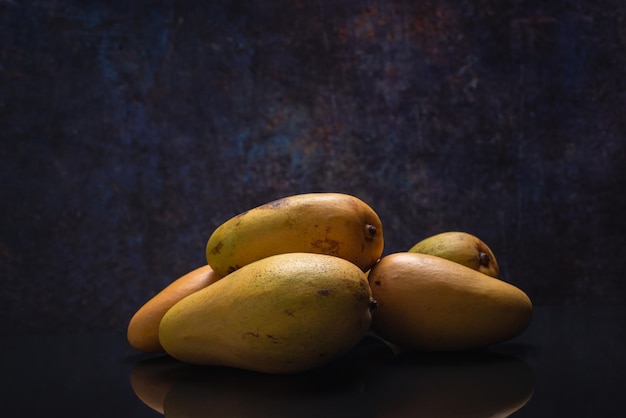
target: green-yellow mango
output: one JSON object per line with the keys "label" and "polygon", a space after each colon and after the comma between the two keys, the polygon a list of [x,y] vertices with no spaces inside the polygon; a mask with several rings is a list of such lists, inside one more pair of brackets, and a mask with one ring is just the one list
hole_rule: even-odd
{"label": "green-yellow mango", "polygon": [[335,256],[307,253],[287,253],[268,257],[246,265],[213,284],[185,298],[169,309],[160,323],[159,336],[162,346],[171,356],[187,363],[226,366],[269,373],[294,373],[309,370],[329,362],[346,352],[358,343],[367,332],[371,323],[371,292],[364,272],[351,262]]}

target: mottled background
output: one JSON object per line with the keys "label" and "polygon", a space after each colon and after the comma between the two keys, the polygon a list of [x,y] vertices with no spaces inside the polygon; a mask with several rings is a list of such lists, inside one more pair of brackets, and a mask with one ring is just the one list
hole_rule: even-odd
{"label": "mottled background", "polygon": [[204,246],[213,228],[237,213],[279,197],[307,191],[338,191],[354,194],[373,206],[384,222],[387,253],[405,250],[427,235],[457,228],[480,236],[496,251],[505,278],[525,290],[537,305],[623,304],[626,296],[624,281],[625,260],[626,100],[626,5],[621,1],[382,0],[348,1],[124,1],[0,0],[0,172],[2,177],[0,247],[0,332],[13,333],[124,329],[133,311],[175,278],[205,263]]}

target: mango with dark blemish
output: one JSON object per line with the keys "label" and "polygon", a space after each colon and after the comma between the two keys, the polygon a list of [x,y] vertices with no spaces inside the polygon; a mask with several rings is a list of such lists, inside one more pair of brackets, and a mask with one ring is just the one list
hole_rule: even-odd
{"label": "mango with dark blemish", "polygon": [[193,364],[218,365],[270,373],[286,374],[306,371],[330,362],[350,350],[366,335],[371,323],[371,291],[364,272],[351,262],[335,256],[307,253],[287,253],[264,258],[246,265],[215,283],[185,298],[170,308],[161,321],[159,331],[160,341],[166,352],[176,359]]}
{"label": "mango with dark blemish", "polygon": [[295,252],[304,252],[331,255],[346,259],[365,271],[372,267],[382,254],[384,244],[382,223],[376,212],[367,204],[355,196],[339,193],[309,193],[289,196],[246,211],[228,220],[215,229],[209,238],[206,247],[207,262],[215,271],[224,276],[252,262],[272,255]]}

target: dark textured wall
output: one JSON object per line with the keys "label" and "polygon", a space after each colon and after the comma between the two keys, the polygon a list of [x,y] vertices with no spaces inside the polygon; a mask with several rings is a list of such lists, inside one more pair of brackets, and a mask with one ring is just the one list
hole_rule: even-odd
{"label": "dark textured wall", "polygon": [[525,290],[537,304],[622,304],[626,294],[623,277],[626,256],[624,211],[626,108],[626,34],[623,2],[614,0],[582,1],[317,1],[36,1],[4,0],[0,2],[0,171],[2,176],[0,250],[0,330],[13,333],[46,332],[125,327],[130,316],[147,299],[177,277],[205,263],[203,246],[214,228],[233,215],[275,198],[306,191],[338,191],[354,194],[373,206],[384,222],[387,253],[406,250],[419,239],[444,230],[461,229],[482,237],[497,254],[505,278]]}

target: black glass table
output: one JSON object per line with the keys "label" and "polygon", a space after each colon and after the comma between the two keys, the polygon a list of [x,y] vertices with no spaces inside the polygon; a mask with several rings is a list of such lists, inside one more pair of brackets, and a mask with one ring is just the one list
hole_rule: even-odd
{"label": "black glass table", "polygon": [[129,347],[123,332],[99,332],[79,334],[7,336],[0,338],[2,346],[0,365],[3,375],[0,399],[4,416],[11,417],[242,417],[535,417],[622,417],[621,402],[626,385],[624,307],[555,307],[536,307],[531,325],[525,333],[514,340],[484,349],[457,353],[396,352],[375,336],[369,335],[349,353],[326,367],[296,375],[269,375],[227,368],[189,366],[164,355],[141,354]]}

